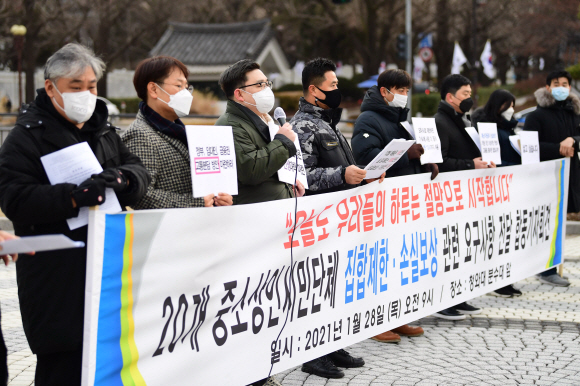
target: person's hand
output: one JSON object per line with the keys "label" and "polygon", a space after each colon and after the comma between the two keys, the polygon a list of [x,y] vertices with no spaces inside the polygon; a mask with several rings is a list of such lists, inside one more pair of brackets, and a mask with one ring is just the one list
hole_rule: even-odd
{"label": "person's hand", "polygon": [[423,172],[431,172],[431,180],[434,180],[439,173],[439,169],[437,164],[433,163],[429,163],[428,164],[424,164],[421,168]]}
{"label": "person's hand", "polygon": [[107,188],[113,188],[115,192],[121,192],[125,190],[128,186],[129,182],[125,174],[121,170],[114,168],[107,168],[102,172],[98,174],[94,174],[90,177],[94,179],[99,178],[105,180]]}
{"label": "person's hand", "polygon": [[492,161],[491,160],[488,166],[488,168],[495,168],[497,167],[495,163]]}
{"label": "person's hand", "polygon": [[303,197],[305,193],[305,188],[301,181],[300,180],[296,180],[296,185],[293,185],[293,191],[296,197]]}
{"label": "person's hand", "polygon": [[[12,255],[0,255],[0,260],[1,258],[4,262],[5,266],[8,266],[11,258],[14,263],[18,260],[18,254],[14,254]],[[13,239],[17,239],[20,237],[11,234],[5,231],[0,231],[0,242]],[[26,254],[33,255],[36,253],[32,251]],[[2,250],[2,246],[0,246],[0,251]]]}
{"label": "person's hand", "polygon": [[477,169],[483,169],[488,167],[487,161],[486,163],[484,160],[483,162],[481,157],[478,157],[473,159],[474,163],[474,168]]}
{"label": "person's hand", "polygon": [[424,149],[421,144],[414,144],[409,148],[407,152],[409,160],[410,159],[419,159],[422,154],[424,154]]}
{"label": "person's hand", "polygon": [[560,142],[560,151],[559,149],[560,155],[561,155],[565,157],[572,157],[574,154],[574,150],[573,146],[574,144],[574,140],[571,136]]}
{"label": "person's hand", "polygon": [[76,187],[71,193],[71,196],[74,208],[79,207],[102,205],[105,201],[105,195],[106,183],[104,179],[100,178],[89,178]]}
{"label": "person's hand", "polygon": [[355,165],[351,165],[346,168],[345,175],[345,181],[347,184],[354,185],[360,184],[365,177],[366,175],[366,170],[361,169]]}
{"label": "person's hand", "polygon": [[386,174],[386,172],[383,172],[379,178],[367,179],[368,184],[369,183],[373,182],[377,180],[379,180],[379,183],[382,183],[384,181]]}
{"label": "person's hand", "polygon": [[204,197],[204,207],[213,207],[214,205],[214,199],[215,195],[213,194],[209,194],[205,196]]}
{"label": "person's hand", "polygon": [[218,193],[218,195],[214,197],[214,202],[215,206],[229,206],[233,205],[233,197],[230,195],[226,193]]}
{"label": "person's hand", "polygon": [[276,134],[280,134],[286,136],[290,141],[294,142],[296,138],[296,134],[295,133],[292,129],[292,127],[288,122],[281,126],[279,130]]}

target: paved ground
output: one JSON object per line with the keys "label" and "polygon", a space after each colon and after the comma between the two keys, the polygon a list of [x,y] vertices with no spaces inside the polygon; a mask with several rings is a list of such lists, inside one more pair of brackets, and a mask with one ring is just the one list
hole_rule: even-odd
{"label": "paved ground", "polygon": [[[432,386],[439,385],[580,385],[580,236],[567,236],[565,274],[573,282],[569,288],[557,288],[540,284],[536,278],[530,278],[515,284],[525,293],[521,298],[509,299],[486,296],[475,299],[471,303],[484,308],[484,313],[456,323],[428,317],[417,322],[426,330],[425,336],[417,338],[403,338],[400,344],[386,344],[367,339],[347,349],[353,354],[364,357],[366,364],[363,368],[346,370],[344,379],[329,380],[302,373],[298,367],[275,376],[286,386],[329,385],[373,386],[400,385]],[[0,267],[0,300],[2,312],[2,326],[9,353],[10,386],[33,385],[36,358],[29,350],[22,328],[18,303],[14,264],[7,268]]]}

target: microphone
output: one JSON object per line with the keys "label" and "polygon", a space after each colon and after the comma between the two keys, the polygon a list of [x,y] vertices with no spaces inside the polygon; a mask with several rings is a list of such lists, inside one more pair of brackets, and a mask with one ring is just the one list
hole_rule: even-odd
{"label": "microphone", "polygon": [[274,112],[274,119],[278,121],[279,125],[282,126],[286,123],[286,115],[284,111],[281,107],[277,107]]}

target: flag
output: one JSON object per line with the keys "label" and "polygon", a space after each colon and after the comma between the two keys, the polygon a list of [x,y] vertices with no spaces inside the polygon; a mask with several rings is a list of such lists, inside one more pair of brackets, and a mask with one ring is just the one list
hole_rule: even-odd
{"label": "flag", "polygon": [[491,79],[495,78],[495,72],[492,61],[492,56],[491,45],[490,40],[487,40],[483,51],[480,57],[484,74]]}
{"label": "flag", "polygon": [[426,66],[422,59],[418,56],[414,56],[414,66],[413,77],[415,82],[421,82],[422,80],[422,73]]}
{"label": "flag", "polygon": [[465,63],[467,63],[467,59],[464,54],[457,41],[456,40],[455,44],[452,63],[452,68],[451,73],[454,74],[459,74],[460,72],[460,67]]}

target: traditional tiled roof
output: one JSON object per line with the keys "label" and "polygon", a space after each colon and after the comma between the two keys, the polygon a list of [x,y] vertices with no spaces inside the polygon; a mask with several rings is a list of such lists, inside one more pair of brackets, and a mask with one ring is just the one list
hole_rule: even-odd
{"label": "traditional tiled roof", "polygon": [[178,59],[187,65],[228,65],[245,58],[256,59],[273,36],[273,32],[270,28],[270,19],[257,20],[259,21],[221,24],[199,24],[170,22],[168,28],[156,46],[151,50],[150,55],[168,55]]}

